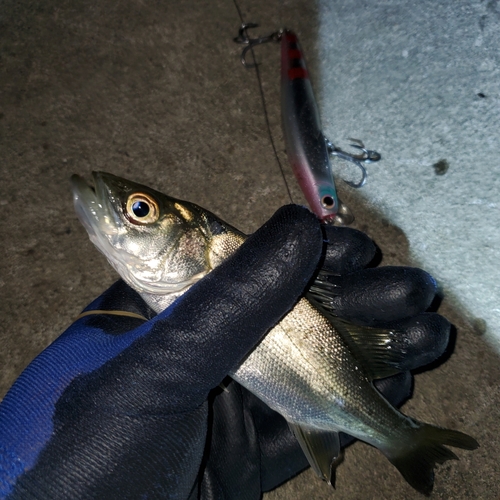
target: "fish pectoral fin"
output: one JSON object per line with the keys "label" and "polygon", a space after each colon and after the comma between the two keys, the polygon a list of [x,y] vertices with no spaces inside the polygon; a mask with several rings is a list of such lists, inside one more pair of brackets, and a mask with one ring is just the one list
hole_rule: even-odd
{"label": "fish pectoral fin", "polygon": [[373,380],[391,376],[406,370],[405,366],[406,360],[405,344],[397,341],[404,336],[395,329],[386,329],[357,325],[345,320],[341,319],[333,314],[315,292],[308,292],[306,298],[332,325],[347,345],[352,354],[361,365],[367,377]]}
{"label": "fish pectoral fin", "polygon": [[341,278],[328,270],[324,268],[322,268],[312,283],[306,295],[308,299],[312,298],[319,306],[333,314],[332,299],[338,296],[341,292],[342,287],[341,282]]}
{"label": "fish pectoral fin", "polygon": [[347,344],[355,358],[360,362],[367,376],[372,380],[379,379],[391,376],[405,370],[404,364],[407,360],[404,345],[400,345],[397,340],[400,336],[396,330],[370,327],[357,325],[336,317],[327,317],[334,327]]}
{"label": "fish pectoral fin", "polygon": [[290,428],[297,439],[313,470],[319,477],[333,487],[335,487],[335,470],[343,458],[340,447],[339,432],[321,430],[299,424],[288,422]]}

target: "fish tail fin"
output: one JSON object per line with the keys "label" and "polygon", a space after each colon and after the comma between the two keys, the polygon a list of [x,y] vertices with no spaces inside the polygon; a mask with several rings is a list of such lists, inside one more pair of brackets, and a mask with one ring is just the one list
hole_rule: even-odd
{"label": "fish tail fin", "polygon": [[442,464],[448,460],[457,460],[458,458],[453,452],[443,445],[446,445],[468,450],[476,449],[479,445],[475,439],[458,431],[436,427],[428,424],[416,423],[417,426],[412,429],[406,446],[402,450],[400,442],[397,451],[391,450],[384,452],[393,465],[397,468],[409,484],[418,491],[429,496],[433,488],[434,476],[434,468],[436,464]]}

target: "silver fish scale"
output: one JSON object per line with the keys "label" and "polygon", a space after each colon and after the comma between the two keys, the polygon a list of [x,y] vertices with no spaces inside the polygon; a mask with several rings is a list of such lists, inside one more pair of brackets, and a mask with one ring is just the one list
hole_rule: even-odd
{"label": "silver fish scale", "polygon": [[[229,375],[291,422],[332,431],[343,431],[381,448],[390,440],[404,438],[406,430],[413,422],[388,404],[367,378],[363,370],[331,323],[303,297],[285,318],[265,336],[261,342],[248,356],[239,368]],[[224,234],[211,238],[210,251],[212,267],[216,267],[237,249],[246,238],[229,230]],[[165,295],[141,294],[148,304],[159,313],[187,290],[189,286],[178,293]]]}
{"label": "silver fish scale", "polygon": [[270,332],[231,376],[258,396],[271,407],[283,415],[287,420],[320,429],[344,431],[380,447],[387,442],[388,437],[399,433],[397,429],[409,425],[411,421],[391,407],[375,389],[332,325],[305,299],[301,299],[292,311]]}

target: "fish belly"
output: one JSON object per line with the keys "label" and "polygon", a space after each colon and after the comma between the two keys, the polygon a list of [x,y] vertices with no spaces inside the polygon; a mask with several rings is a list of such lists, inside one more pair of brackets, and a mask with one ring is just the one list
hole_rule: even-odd
{"label": "fish belly", "polygon": [[382,447],[398,429],[405,426],[407,418],[390,405],[373,386],[341,338],[329,322],[303,298],[294,309],[274,328],[267,335],[231,375],[236,380],[291,422],[324,430],[343,431],[375,446]]}

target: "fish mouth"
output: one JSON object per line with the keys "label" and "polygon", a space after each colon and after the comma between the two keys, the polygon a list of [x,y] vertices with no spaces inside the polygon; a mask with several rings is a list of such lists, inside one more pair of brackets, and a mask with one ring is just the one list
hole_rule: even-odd
{"label": "fish mouth", "polygon": [[[123,222],[113,208],[110,199],[110,190],[99,172],[92,172],[94,186],[90,185],[79,175],[72,175],[70,179],[75,210],[79,219],[85,228],[91,241],[106,258],[115,269],[127,282],[134,281],[131,269],[140,265],[139,260],[130,254],[126,255],[119,248],[116,241],[125,230]],[[134,283],[134,286],[141,288],[140,283]]]}
{"label": "fish mouth", "polygon": [[122,223],[110,206],[108,196],[108,191],[105,184],[97,172],[93,172],[94,187],[88,184],[85,179],[78,175],[73,175],[70,180],[72,189],[74,206],[78,217],[87,231],[92,242],[101,249],[103,236],[105,241],[109,244],[108,237],[118,234],[118,228]]}

